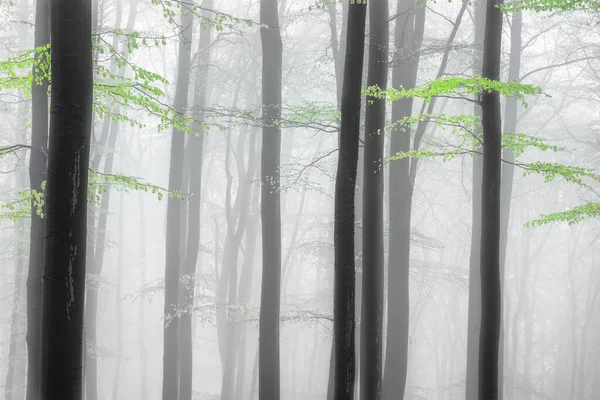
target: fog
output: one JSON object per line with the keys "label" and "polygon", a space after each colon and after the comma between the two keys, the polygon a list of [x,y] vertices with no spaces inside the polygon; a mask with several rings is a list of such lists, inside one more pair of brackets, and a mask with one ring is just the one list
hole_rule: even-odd
{"label": "fog", "polygon": [[[181,335],[184,316],[191,316],[192,348],[181,348],[182,336],[176,336],[176,381],[191,375],[192,399],[259,399],[259,329],[264,251],[278,245],[264,240],[261,222],[261,190],[281,195],[281,216],[279,348],[280,397],[287,400],[330,399],[334,304],[334,206],[340,122],[344,111],[341,91],[347,8],[354,5],[319,0],[277,1],[282,46],[281,119],[270,126],[262,115],[263,59],[258,1],[205,0],[198,4],[157,0],[98,0],[93,5],[94,89],[87,233],[86,303],[95,291],[98,308],[84,307],[84,394],[86,399],[186,399],[183,394],[164,397],[165,265],[169,268],[167,203],[178,204],[177,234],[179,305],[167,319],[180,321],[175,335]],[[501,80],[507,82],[516,42],[521,53],[517,81],[544,89],[517,101],[515,132],[505,130],[510,97],[501,96],[503,133],[521,133],[529,137],[503,153],[502,189],[512,184],[509,200],[501,198],[502,216],[509,210],[505,250],[500,253],[502,288],[502,322],[500,346],[500,398],[509,399],[591,400],[600,398],[600,251],[598,211],[574,220],[561,212],[599,203],[600,46],[596,11],[522,12],[520,42],[514,36],[515,12],[503,13]],[[405,394],[397,393],[395,399],[484,399],[466,395],[470,280],[479,281],[479,273],[470,276],[473,238],[474,170],[478,168],[474,128],[468,120],[444,120],[442,116],[473,115],[477,94],[457,92],[438,95],[430,111],[428,101],[415,96],[407,115],[430,114],[412,122],[413,139],[418,125],[425,130],[419,147],[432,153],[391,161],[390,136],[409,133],[393,127],[392,100],[386,101],[383,161],[383,262],[384,268],[382,365],[383,387],[402,376],[387,376],[386,359],[392,346],[402,346],[402,338],[388,335],[388,308],[409,307]],[[25,399],[28,379],[27,320],[27,282],[31,217],[30,160],[32,149],[31,63],[37,5],[28,0],[0,3],[0,239],[3,250],[0,288],[0,399]],[[388,87],[392,87],[393,69],[417,56],[416,88],[442,77],[471,78],[483,37],[475,38],[476,5],[459,2],[418,2],[390,1]],[[404,162],[416,166],[410,218],[409,304],[388,303],[391,294],[403,294],[402,283],[388,282],[389,254],[395,248],[389,214],[403,205],[394,203],[389,182],[393,164]],[[374,178],[364,173],[364,116],[367,105],[363,94],[360,144],[355,202],[356,310],[356,399],[360,394],[363,245],[363,182]],[[262,134],[274,126],[281,129],[280,184],[261,180]],[[408,7],[417,24],[414,10],[425,7],[424,33],[414,52],[394,41],[395,24],[407,21],[401,7]],[[193,226],[200,228],[195,274],[185,275],[184,264],[193,248]],[[367,18],[362,89],[367,88],[370,25]],[[171,155],[175,129],[185,138],[185,151]],[[180,6],[192,8],[191,26],[183,27]],[[181,163],[179,187],[172,188],[173,161]],[[187,50],[190,67],[179,77],[178,68]],[[178,82],[184,78],[188,94],[178,101]],[[186,287],[194,288],[191,308],[183,299]],[[506,165],[515,167],[512,183],[505,183]],[[191,369],[181,365],[185,354],[192,356]],[[194,222],[194,202],[198,200],[199,218]],[[90,390],[90,380],[97,381],[97,390]]]}

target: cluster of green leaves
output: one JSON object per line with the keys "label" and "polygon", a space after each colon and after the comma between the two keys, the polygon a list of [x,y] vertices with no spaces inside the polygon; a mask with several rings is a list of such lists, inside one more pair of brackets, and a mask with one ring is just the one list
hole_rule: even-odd
{"label": "cluster of green leaves", "polygon": [[163,16],[170,24],[179,24],[179,13],[187,10],[200,20],[202,25],[205,27],[209,26],[220,32],[226,29],[234,30],[241,32],[238,27],[240,25],[245,25],[249,27],[260,25],[260,24],[250,19],[239,18],[227,13],[221,12],[215,9],[208,9],[196,4],[192,1],[178,0],[152,0],[152,4],[159,6],[163,12]]}
{"label": "cluster of green leaves", "polygon": [[600,11],[600,2],[597,0],[520,0],[512,2],[506,3],[501,6],[501,10],[508,12],[522,11],[529,10],[539,12],[562,11],[587,10],[596,11]]}
{"label": "cluster of green leaves", "polygon": [[35,66],[36,73],[35,80],[36,84],[41,85],[44,79],[50,79],[50,44],[33,49],[19,52],[16,55],[5,60],[0,60],[0,91],[5,91],[16,90],[29,95],[34,81],[34,76],[31,69]]}
{"label": "cluster of green leaves", "polygon": [[128,193],[132,190],[148,192],[157,196],[158,200],[162,200],[165,195],[169,197],[184,200],[187,195],[179,191],[170,190],[153,184],[142,182],[137,178],[121,174],[101,174],[91,170],[89,174],[88,193],[88,202],[98,205],[101,203],[102,194],[111,188]]}
{"label": "cluster of green leaves", "polygon": [[543,95],[550,97],[541,87],[529,84],[525,84],[514,82],[503,82],[491,80],[480,76],[470,77],[466,77],[446,76],[429,82],[420,87],[409,89],[399,88],[401,89],[391,88],[383,90],[376,85],[367,88],[363,90],[363,95],[376,98],[385,98],[388,102],[392,102],[405,98],[420,98],[427,102],[431,101],[432,97],[448,97],[467,98],[487,92],[496,91],[506,97],[514,97],[521,101],[526,108],[525,96],[536,95]]}
{"label": "cluster of green leaves", "polygon": [[592,202],[581,205],[579,205],[569,210],[543,215],[537,220],[526,223],[527,227],[539,226],[559,222],[565,222],[571,225],[579,223],[587,218],[600,217],[600,203],[596,202]]}

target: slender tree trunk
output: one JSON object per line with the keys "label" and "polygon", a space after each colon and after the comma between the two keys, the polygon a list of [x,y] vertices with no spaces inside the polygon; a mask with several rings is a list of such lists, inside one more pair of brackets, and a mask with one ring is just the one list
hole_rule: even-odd
{"label": "slender tree trunk", "polygon": [[[41,394],[40,383],[41,327],[42,289],[42,277],[44,254],[44,221],[37,211],[38,207],[33,197],[31,203],[31,218],[29,259],[27,283],[27,334],[26,338],[28,356],[26,400],[39,400]],[[43,197],[41,185],[46,178],[46,159],[48,136],[48,100],[47,91],[49,83],[38,68],[34,66],[33,71],[34,80],[32,86],[32,134],[31,145],[33,149],[30,154],[29,176],[31,190],[36,192]],[[35,33],[34,43],[35,49],[46,45],[50,42],[49,21],[49,5],[48,0],[37,0],[35,8]],[[43,60],[44,54],[36,53],[36,63]],[[40,83],[37,78],[43,78]]]}
{"label": "slender tree trunk", "polygon": [[[181,307],[184,311],[180,321],[179,362],[179,400],[192,400],[193,352],[193,332],[192,319],[195,291],[195,279],[198,257],[200,238],[201,185],[203,157],[204,131],[202,124],[204,118],[203,113],[208,97],[208,74],[210,58],[211,28],[207,26],[200,31],[200,37],[198,43],[198,51],[200,55],[200,59],[194,97],[194,109],[198,111],[193,127],[198,136],[188,136],[188,147],[189,153],[192,157],[190,161],[190,171],[189,192],[193,194],[189,206],[187,243],[185,247],[185,257],[182,274],[183,280],[182,284]],[[213,9],[213,0],[204,0],[201,6],[205,9]]]}
{"label": "slender tree trunk", "polygon": [[[501,226],[500,235],[500,265],[501,291],[504,295],[504,280],[506,268],[506,253],[509,234],[509,227],[510,213],[514,174],[514,167],[515,155],[511,148],[505,148],[503,151],[503,158],[505,161],[502,165],[502,182],[500,194],[500,202],[501,206],[500,215],[500,222]],[[510,62],[508,76],[508,82],[519,82],[522,39],[521,35],[522,27],[522,12],[517,12],[512,15],[511,34],[511,43]],[[510,97],[506,98],[505,111],[504,134],[516,133],[517,125],[518,100],[514,97]],[[505,345],[504,324],[502,324],[500,336],[499,363],[499,398],[503,398],[504,374],[504,351]]]}
{"label": "slender tree trunk", "polygon": [[353,28],[348,30],[347,48],[345,59],[341,106],[341,124],[335,192],[334,231],[334,327],[335,359],[334,384],[334,400],[354,400],[355,372],[355,245],[354,241],[355,221],[355,190],[357,171],[360,129],[361,87],[363,69],[366,15],[367,8],[365,3],[350,3],[348,15],[348,26]]}
{"label": "slender tree trunk", "polygon": [[[412,192],[410,178],[410,160],[407,158],[391,163],[389,169],[389,238],[387,328],[387,337],[384,380],[383,385],[383,400],[404,399],[407,376],[410,307],[409,300],[410,233],[412,200]],[[411,0],[398,0],[395,33],[395,50],[392,83],[395,88],[402,87],[409,89],[415,87],[425,20],[425,8]],[[390,155],[410,150],[411,130],[400,125],[392,132],[390,142]],[[392,104],[392,124],[412,114],[413,99],[402,99]]]}
{"label": "slender tree trunk", "polygon": [[[382,161],[384,157],[385,99],[367,98],[364,147],[364,172],[362,236],[362,249],[363,257],[362,280],[361,345],[360,392],[362,400],[377,400],[381,398],[382,370],[382,346],[384,266],[383,221],[383,174]],[[368,86],[378,85],[383,91],[387,88],[387,80],[389,37],[388,4],[387,0],[371,0],[369,4],[370,33],[369,38],[369,47]]]}
{"label": "slender tree trunk", "polygon": [[[501,111],[500,97],[497,91],[481,93],[483,139],[482,208],[481,227],[482,231],[481,240],[481,318],[479,356],[479,400],[498,400],[498,366],[502,303],[499,253],[500,249],[500,189],[501,167]],[[502,0],[487,0],[482,72],[484,78],[496,81],[500,80],[501,39],[502,33],[502,11],[495,6],[502,4]]]}
{"label": "slender tree trunk", "polygon": [[281,117],[282,73],[282,44],[279,24],[277,0],[260,0],[260,22],[269,28],[261,27],[260,31],[263,55],[262,85],[263,121],[261,167],[262,190],[261,195],[262,245],[263,263],[259,331],[259,399],[264,400],[278,400],[280,396],[280,365],[279,332],[281,278],[281,226],[280,203],[280,174],[281,130],[278,122]]}
{"label": "slender tree trunk", "polygon": [[[163,400],[178,400],[179,378],[178,342],[179,320],[176,314],[178,306],[180,271],[182,267],[181,256],[179,252],[179,242],[184,239],[181,235],[181,200],[170,197],[167,201],[166,246],[165,281],[163,364],[163,379],[162,396]],[[176,111],[183,113],[187,111],[187,103],[189,83],[190,55],[193,30],[193,21],[191,12],[188,7],[184,7],[181,19],[181,27],[183,31],[180,37],[178,59],[178,71],[174,102]],[[183,191],[183,160],[185,137],[183,132],[174,127],[170,153],[169,190]]]}
{"label": "slender tree trunk", "polygon": [[46,225],[41,335],[41,400],[65,399],[80,400],[83,394],[83,325],[86,255],[87,190],[93,95],[91,27],[91,0],[51,2],[51,49],[52,87],[50,133],[46,203]]}
{"label": "slender tree trunk", "polygon": [[[467,344],[466,385],[465,400],[474,400],[478,399],[479,338],[481,322],[481,285],[480,264],[482,193],[482,171],[483,167],[481,155],[475,155],[473,159],[472,184],[472,211],[471,244],[469,266],[469,286],[468,309]],[[485,0],[481,0],[475,3],[474,17],[475,21],[474,32],[474,45],[475,49],[473,71],[473,75],[480,75],[482,71],[482,40],[485,28]],[[481,107],[478,103],[474,107],[474,117],[481,118]]]}

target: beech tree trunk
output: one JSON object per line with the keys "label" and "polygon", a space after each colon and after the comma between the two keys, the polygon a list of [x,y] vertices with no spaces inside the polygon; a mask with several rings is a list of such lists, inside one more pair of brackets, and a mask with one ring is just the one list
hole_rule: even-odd
{"label": "beech tree trunk", "polygon": [[[471,244],[469,266],[469,290],[468,305],[467,350],[466,381],[465,396],[466,400],[476,400],[478,395],[479,342],[481,319],[481,291],[480,258],[482,197],[481,192],[482,186],[482,155],[475,155],[473,159],[472,184],[472,212],[471,235]],[[485,23],[485,0],[480,0],[475,3],[474,16],[474,44],[475,50],[473,60],[473,75],[480,75],[482,71],[482,39],[484,35]],[[481,118],[481,104],[474,104],[474,116]]]}
{"label": "beech tree trunk", "polygon": [[281,277],[281,226],[280,203],[280,176],[281,130],[278,123],[281,118],[282,77],[282,45],[279,22],[277,0],[260,0],[260,23],[269,27],[260,29],[263,58],[262,79],[262,115],[263,121],[261,167],[261,182],[262,262],[262,280],[259,331],[259,399],[264,400],[278,400],[280,396],[280,357],[279,332]]}
{"label": "beech tree trunk", "polygon": [[[167,201],[166,246],[165,280],[163,364],[163,379],[162,396],[163,400],[178,400],[179,376],[178,341],[179,319],[176,315],[178,304],[180,272],[182,262],[179,247],[181,239],[181,199],[169,197]],[[175,109],[182,113],[186,113],[189,83],[190,59],[190,49],[192,40],[193,24],[192,14],[188,7],[184,7],[181,19],[181,34],[179,43],[177,80],[174,103]],[[183,192],[183,161],[185,137],[185,133],[174,127],[172,137],[170,156],[169,182],[168,189]]]}
{"label": "beech tree trunk", "polygon": [[[385,98],[367,98],[364,147],[364,161],[362,239],[362,280],[361,343],[360,394],[362,400],[377,400],[381,398],[382,371],[382,347],[384,267],[383,208],[384,179],[382,161],[384,157]],[[387,87],[388,55],[389,41],[388,0],[370,0],[369,5],[369,22],[370,28],[369,43],[368,86],[378,85],[384,91]]]}
{"label": "beech tree trunk", "polygon": [[[28,357],[26,400],[38,400],[40,395],[41,318],[42,298],[42,277],[44,254],[44,227],[45,222],[37,212],[37,206],[32,198],[31,207],[31,218],[30,237],[29,260],[27,282],[27,332],[26,336]],[[33,149],[30,155],[29,175],[31,190],[42,194],[41,186],[46,177],[48,130],[48,99],[47,92],[49,81],[43,78],[41,84],[36,84],[36,77],[40,77],[40,71],[34,67],[33,72],[34,79],[32,86],[32,134],[31,145]],[[50,41],[49,22],[49,7],[48,0],[37,0],[35,8],[35,23],[34,44],[36,48],[47,45]],[[42,53],[35,53],[36,61],[42,60]]]}
{"label": "beech tree trunk", "polygon": [[348,31],[341,100],[341,127],[339,141],[338,163],[335,188],[334,235],[334,345],[335,351],[334,400],[354,400],[355,373],[355,249],[355,190],[357,171],[360,129],[361,87],[363,70],[366,16],[367,8],[365,3],[354,2],[349,5],[348,20]]}
{"label": "beech tree trunk", "polygon": [[[502,303],[499,254],[500,250],[500,191],[502,143],[501,109],[500,96],[497,91],[483,92],[481,96],[483,136],[482,206],[481,233],[481,319],[479,353],[479,400],[497,400],[499,383],[498,370],[499,346],[501,322],[501,307]],[[503,15],[497,5],[502,4],[502,0],[487,0],[482,72],[482,77],[492,80],[498,81],[500,77],[501,43]]]}
{"label": "beech tree trunk", "polygon": [[48,168],[46,191],[46,218],[41,335],[41,400],[81,400],[83,393],[83,324],[86,263],[87,191],[93,96],[91,21],[91,0],[64,0],[51,2],[51,54],[52,84]]}

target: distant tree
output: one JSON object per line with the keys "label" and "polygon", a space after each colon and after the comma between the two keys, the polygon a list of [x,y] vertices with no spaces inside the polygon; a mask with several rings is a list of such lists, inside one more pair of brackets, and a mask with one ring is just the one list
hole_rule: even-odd
{"label": "distant tree", "polygon": [[[404,399],[407,376],[410,308],[409,296],[410,233],[412,202],[411,163],[409,158],[392,162],[389,167],[389,230],[387,339],[383,387],[383,398],[387,400]],[[425,20],[425,8],[415,0],[398,0],[395,22],[395,51],[392,60],[392,88],[415,88],[420,57],[420,50],[423,37]],[[390,156],[411,150],[411,126],[395,125],[390,138]],[[412,115],[413,107],[413,98],[404,98],[392,104],[392,124]]]}
{"label": "distant tree", "polygon": [[[482,92],[481,98],[483,137],[482,205],[481,224],[481,319],[479,353],[479,400],[498,400],[499,381],[498,367],[501,320],[501,306],[502,302],[499,252],[500,254],[500,188],[502,153],[502,134],[500,93],[496,90]],[[498,82],[500,78],[501,44],[503,16],[501,11],[498,7],[504,0],[488,0],[487,4],[483,56],[482,78]]]}
{"label": "distant tree", "polygon": [[[384,156],[385,99],[381,98],[367,97],[365,123],[364,156],[362,230],[362,299],[360,347],[360,392],[362,400],[377,400],[381,398],[382,381],[383,303],[384,268],[383,217],[384,178],[382,164]],[[378,85],[384,91],[387,87],[389,39],[388,0],[370,0],[369,5],[369,39],[368,86]]]}
{"label": "distant tree", "polygon": [[[47,185],[46,190],[46,223],[41,332],[41,400],[65,399],[80,400],[83,395],[83,324],[86,265],[86,230],[89,157],[93,102],[91,0],[76,1],[54,1],[50,3],[51,50],[52,86]],[[36,134],[43,138],[42,125]],[[43,38],[41,31],[39,41]]]}
{"label": "distant tree", "polygon": [[[31,217],[29,263],[27,281],[27,347],[28,351],[27,382],[27,389],[26,396],[27,400],[38,400],[40,396],[40,374],[42,287],[42,279],[44,255],[44,220],[38,212],[38,207],[35,198],[31,198]],[[42,69],[34,65],[32,72],[34,77],[32,85],[32,134],[31,145],[33,149],[30,156],[29,174],[31,189],[42,195],[42,184],[46,178],[48,131],[48,100],[47,91],[49,82]],[[49,5],[48,0],[38,0],[35,4],[35,20],[34,47],[39,48],[48,45],[50,40],[49,11]],[[44,53],[36,53],[37,63]]]}
{"label": "distant tree", "polygon": [[[201,26],[198,43],[198,64],[194,66],[196,70],[193,100],[193,110],[199,110],[191,126],[197,134],[188,136],[186,149],[190,159],[190,169],[188,182],[185,183],[192,195],[187,215],[188,230],[185,251],[185,258],[182,263],[183,268],[181,274],[183,279],[180,297],[181,301],[180,308],[183,312],[181,316],[179,338],[179,400],[192,400],[193,352],[193,341],[192,310],[194,305],[195,287],[195,278],[198,259],[200,239],[200,221],[203,155],[205,130],[202,123],[204,118],[202,114],[208,97],[208,78],[210,58],[210,46],[212,34],[212,26]],[[213,0],[203,0],[202,7],[206,9],[213,9]]]}
{"label": "distant tree", "polygon": [[338,163],[335,188],[334,235],[334,344],[335,348],[334,393],[334,400],[354,400],[355,373],[355,245],[354,241],[355,221],[355,190],[357,171],[360,129],[361,89],[364,56],[366,13],[367,9],[366,2],[356,2],[349,4],[348,19],[348,28],[341,101],[341,128],[339,138]]}
{"label": "distant tree", "polygon": [[[467,356],[465,396],[466,400],[476,400],[478,395],[479,345],[479,340],[481,320],[481,278],[480,271],[482,192],[482,154],[475,154],[473,158],[472,177],[472,207],[471,230],[471,243],[469,265],[469,287],[467,333]],[[483,40],[485,29],[485,0],[479,0],[474,3],[474,24],[473,37],[475,50],[473,56],[473,75],[480,75],[482,71]],[[481,104],[475,103],[473,113],[476,118],[481,119]],[[481,127],[477,126],[477,134],[481,134]]]}
{"label": "distant tree", "polygon": [[[182,263],[180,251],[181,231],[181,201],[176,198],[169,197],[167,204],[166,239],[165,281],[164,326],[163,382],[162,393],[163,400],[174,400],[178,398],[179,381],[178,338],[179,330],[178,303],[180,274],[182,267]],[[183,6],[180,26],[182,30],[179,41],[177,79],[174,102],[175,109],[182,113],[186,112],[190,79],[189,75],[191,60],[190,56],[193,28],[192,12],[188,6]],[[185,133],[174,125],[173,130],[170,154],[169,185],[169,190],[183,191],[183,161],[185,137]]]}
{"label": "distant tree", "polygon": [[282,97],[282,47],[277,0],[260,0],[260,30],[262,49],[262,123],[261,183],[262,261],[262,280],[260,306],[259,337],[259,399],[264,400],[278,400],[280,396],[280,365],[279,326],[281,283],[281,229],[280,184],[281,130],[280,126]]}

